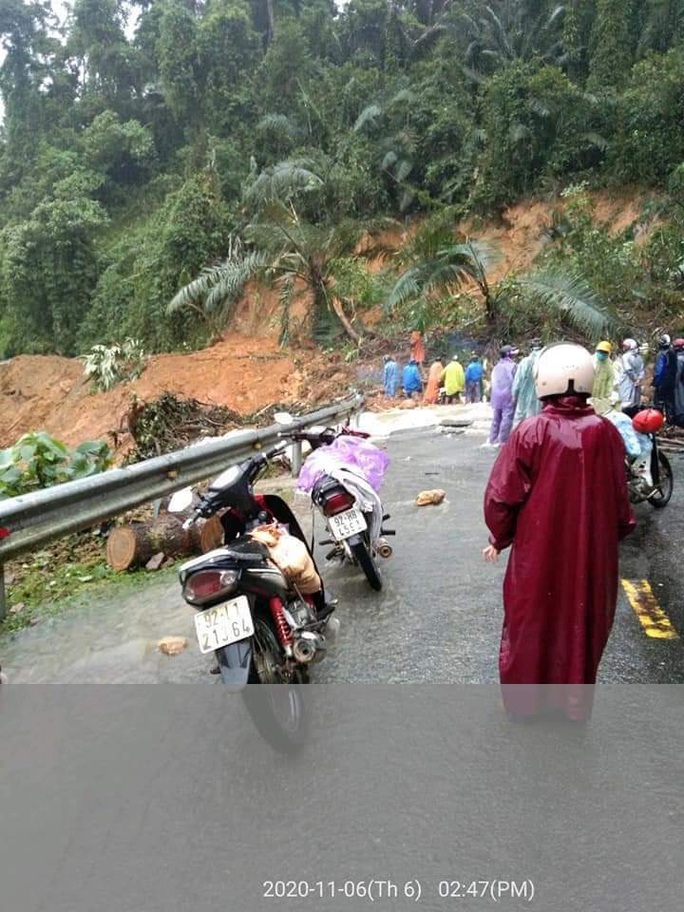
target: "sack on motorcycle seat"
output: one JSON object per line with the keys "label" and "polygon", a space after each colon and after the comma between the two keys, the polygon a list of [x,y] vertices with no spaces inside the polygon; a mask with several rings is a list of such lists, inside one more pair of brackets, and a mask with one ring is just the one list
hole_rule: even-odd
{"label": "sack on motorcycle seat", "polygon": [[321,580],[317,572],[312,558],[305,544],[299,539],[289,534],[277,524],[272,524],[259,526],[250,533],[252,539],[265,545],[268,550],[270,559],[278,567],[290,584],[294,586],[303,594],[312,594],[321,590],[322,586]]}

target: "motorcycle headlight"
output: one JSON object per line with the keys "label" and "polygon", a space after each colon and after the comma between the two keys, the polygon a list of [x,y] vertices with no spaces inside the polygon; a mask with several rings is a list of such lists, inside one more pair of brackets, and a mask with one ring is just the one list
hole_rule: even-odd
{"label": "motorcycle headlight", "polygon": [[237,570],[207,569],[190,576],[186,581],[183,588],[183,596],[189,604],[200,607],[222,596],[230,594],[236,587],[239,574]]}

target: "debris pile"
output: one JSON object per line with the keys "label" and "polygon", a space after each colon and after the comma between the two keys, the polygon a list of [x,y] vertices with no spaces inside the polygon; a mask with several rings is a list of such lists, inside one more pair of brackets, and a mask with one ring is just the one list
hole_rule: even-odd
{"label": "debris pile", "polygon": [[180,450],[205,437],[217,437],[236,429],[247,427],[265,427],[274,423],[274,414],[280,411],[288,411],[294,415],[306,413],[308,406],[303,403],[273,403],[250,415],[241,415],[227,407],[179,397],[167,391],[151,402],[142,402],[134,397],[130,408],[124,417],[121,430],[128,430],[134,445],[126,454],[124,464],[128,465]]}
{"label": "debris pile", "polygon": [[134,441],[134,448],[127,454],[126,463],[130,464],[179,450],[204,437],[219,436],[244,425],[244,419],[237,413],[224,406],[202,403],[194,399],[182,399],[169,392],[164,392],[160,397],[148,403],[141,403],[135,398],[127,415],[127,428]]}

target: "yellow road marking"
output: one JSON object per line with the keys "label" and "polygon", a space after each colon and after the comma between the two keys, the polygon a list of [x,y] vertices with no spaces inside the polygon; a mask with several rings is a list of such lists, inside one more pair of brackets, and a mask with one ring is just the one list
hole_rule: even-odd
{"label": "yellow road marking", "polygon": [[677,639],[678,635],[670,620],[659,604],[647,580],[633,581],[622,579],[622,585],[630,604],[638,618],[647,636],[660,639]]}

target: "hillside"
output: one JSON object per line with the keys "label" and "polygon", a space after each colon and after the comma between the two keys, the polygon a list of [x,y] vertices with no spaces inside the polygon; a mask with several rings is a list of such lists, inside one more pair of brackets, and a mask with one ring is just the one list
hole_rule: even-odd
{"label": "hillside", "polygon": [[[110,431],[119,429],[130,406],[131,393],[148,402],[167,390],[181,397],[224,406],[248,416],[274,403],[299,402],[313,406],[342,394],[359,380],[359,362],[347,363],[339,350],[328,354],[311,346],[281,349],[277,343],[279,327],[277,294],[262,289],[243,298],[222,340],[211,347],[186,354],[162,354],[152,356],[143,374],[134,382],[121,384],[107,393],[91,393],[80,360],[50,356],[22,355],[0,364],[0,446],[10,446],[26,431],[44,429],[71,446],[88,439],[105,438]],[[558,204],[558,200],[519,203],[505,211],[502,222],[460,226],[477,232],[477,237],[496,244],[502,257],[492,277],[500,278],[510,270],[528,268],[543,246],[542,234]],[[622,195],[594,194],[596,218],[617,232],[636,224],[644,203],[638,194],[626,192]],[[377,355],[360,367],[365,375],[381,366]],[[381,335],[397,336],[391,325],[380,323],[377,329]],[[301,322],[307,314],[301,304],[292,318]],[[401,358],[406,352],[400,340],[398,352]]]}
{"label": "hillside", "polygon": [[[669,279],[684,261],[682,133],[684,86],[684,22],[679,3],[645,0],[451,0],[439,3],[313,0],[262,4],[237,0],[74,0],[59,30],[49,12],[64,13],[62,0],[14,0],[0,4],[0,91],[6,112],[0,136],[0,360],[23,354],[80,355],[96,344],[136,339],[154,353],[201,347],[214,337],[247,281],[269,277],[285,300],[304,285],[313,297],[316,338],[328,340],[362,308],[378,307],[413,266],[426,275],[423,253],[452,247],[450,229],[461,219],[470,220],[476,239],[485,216],[515,221],[516,202],[570,191],[638,185],[655,196],[674,229],[654,248],[636,304],[646,312],[672,299]],[[432,222],[432,246],[421,238],[405,260],[390,262],[384,275],[372,274],[358,244],[363,236],[376,239],[389,222],[406,227]],[[587,283],[599,304],[615,311],[635,281],[617,252],[608,288],[601,273],[585,274],[581,256],[567,270]],[[427,312],[424,289],[414,286],[395,322],[403,332],[418,319],[430,331],[453,314]],[[538,241],[532,212],[528,236],[501,268],[520,267]]]}

